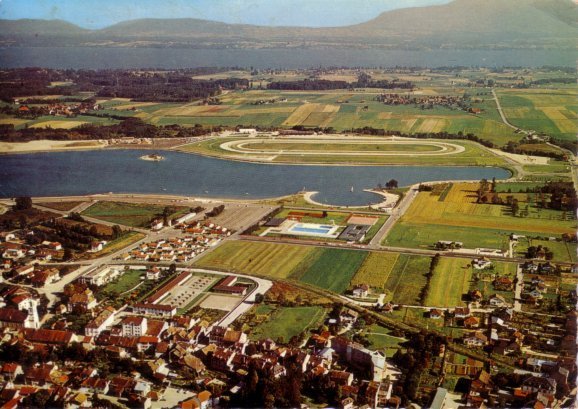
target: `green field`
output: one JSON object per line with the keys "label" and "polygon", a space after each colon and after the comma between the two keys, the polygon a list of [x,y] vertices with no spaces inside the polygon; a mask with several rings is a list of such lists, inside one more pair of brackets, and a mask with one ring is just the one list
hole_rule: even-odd
{"label": "green field", "polygon": [[461,241],[466,248],[486,247],[489,248],[506,249],[509,235],[513,231],[507,230],[502,230],[430,224],[415,224],[404,222],[397,222],[384,241],[384,245],[393,246],[433,249],[437,241],[444,240]]}
{"label": "green field", "polygon": [[[122,225],[134,227],[148,227],[149,223],[154,217],[162,214],[165,207],[163,206],[145,204],[117,202],[101,201],[91,206],[82,212],[82,215]],[[173,218],[176,216],[181,215],[187,212],[189,208],[179,207],[175,208],[171,207],[175,210],[169,217]]]}
{"label": "green field", "polygon": [[130,270],[124,273],[120,278],[113,282],[109,283],[100,290],[104,293],[109,294],[112,296],[117,296],[133,288],[138,285],[141,281],[140,276],[144,274],[144,270]]}
{"label": "green field", "polygon": [[195,263],[195,267],[204,268],[212,268],[241,273],[262,275],[273,278],[289,278],[300,265],[318,257],[320,249],[312,247],[282,244],[236,241],[228,241],[214,250],[206,254]]}
{"label": "green field", "polygon": [[371,252],[363,263],[355,275],[352,280],[352,285],[365,284],[378,289],[384,289],[391,272],[397,261],[399,256],[397,253],[379,252]]}
{"label": "green field", "polygon": [[366,339],[371,343],[368,349],[375,350],[385,350],[387,356],[391,357],[400,346],[403,343],[407,341],[406,339],[393,336],[390,330],[377,324],[373,324],[366,328],[363,333]]}
{"label": "green field", "polygon": [[543,89],[528,89],[524,90],[499,90],[498,95],[505,115],[512,124],[526,130],[533,130],[558,139],[574,140],[578,129],[578,106],[576,89],[547,90]]}
{"label": "green field", "polygon": [[[269,318],[252,330],[249,336],[252,340],[256,340],[269,338],[283,342],[288,342],[292,337],[297,335],[312,328],[316,328],[321,325],[327,311],[321,307],[311,306],[313,307],[295,307],[289,308],[281,307],[275,310],[266,312]],[[262,314],[266,311],[256,311]]]}
{"label": "green field", "polygon": [[[244,160],[280,163],[349,163],[382,164],[434,165],[488,166],[499,166],[506,167],[507,163],[504,159],[485,149],[479,145],[470,141],[454,140],[450,141],[442,140],[428,139],[427,142],[451,143],[466,148],[463,152],[446,155],[429,155],[424,152],[420,155],[399,155],[371,156],[367,155],[367,150],[351,150],[359,153],[353,156],[344,155],[337,152],[331,155],[314,154],[318,151],[313,150],[307,155],[292,155],[280,153],[272,156],[271,153],[259,153],[259,151],[243,153],[227,151],[220,146],[225,143],[235,141],[244,141],[243,137],[219,137],[208,140],[178,147],[179,151]],[[296,149],[305,150],[309,149],[309,144],[290,143]],[[384,145],[375,144],[371,152],[380,152],[376,148]],[[420,145],[418,140],[414,146],[426,147],[425,143]],[[257,143],[252,147],[257,150],[261,145]],[[397,145],[395,150],[401,146],[408,147],[408,145]],[[454,148],[448,147],[449,153]]]}
{"label": "green field", "polygon": [[311,265],[304,271],[300,277],[301,281],[338,293],[342,293],[348,288],[352,278],[361,265],[368,254],[367,252],[335,249],[323,249],[321,253]]}
{"label": "green field", "polygon": [[467,293],[469,289],[472,276],[472,268],[470,264],[471,260],[463,258],[449,258],[441,257],[431,279],[428,295],[425,301],[425,306],[442,307],[452,307],[465,305],[464,301],[462,301],[463,295]]}
{"label": "green field", "polygon": [[394,303],[414,305],[419,304],[419,295],[422,289],[425,285],[427,281],[425,275],[429,270],[431,260],[429,257],[415,256],[400,254],[395,265],[390,274],[386,282],[385,287],[388,294],[392,294],[392,300]]}

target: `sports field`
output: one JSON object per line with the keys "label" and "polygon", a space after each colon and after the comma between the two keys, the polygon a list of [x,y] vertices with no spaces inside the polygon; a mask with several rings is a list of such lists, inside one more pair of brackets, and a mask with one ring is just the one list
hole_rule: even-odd
{"label": "sports field", "polygon": [[227,158],[270,163],[328,163],[395,164],[424,165],[500,166],[508,165],[504,159],[475,143],[467,141],[424,140],[420,139],[371,137],[345,135],[327,135],[314,138],[286,137],[279,139],[265,137],[256,139],[225,137],[216,138],[179,147],[180,151]]}
{"label": "sports field", "polygon": [[327,311],[323,307],[312,306],[310,307],[293,307],[289,308],[281,307],[272,312],[268,312],[268,319],[250,331],[249,337],[254,340],[269,338],[276,341],[289,342],[292,337],[298,335],[304,331],[316,328],[322,323]]}
{"label": "sports field", "polygon": [[449,307],[466,305],[464,301],[462,301],[463,295],[468,292],[472,275],[471,259],[461,258],[449,258],[441,257],[436,267],[432,276],[427,297],[425,301],[425,306],[440,307]]}
{"label": "sports field", "polygon": [[367,257],[353,278],[351,284],[353,285],[366,284],[373,288],[384,289],[386,284],[399,256],[397,253],[379,252],[372,252]]}

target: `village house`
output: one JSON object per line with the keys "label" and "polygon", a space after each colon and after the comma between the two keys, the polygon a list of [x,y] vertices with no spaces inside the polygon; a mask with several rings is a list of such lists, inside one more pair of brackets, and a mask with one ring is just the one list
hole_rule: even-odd
{"label": "village house", "polygon": [[477,258],[473,260],[472,265],[474,269],[481,270],[489,268],[492,264],[490,260],[484,257],[482,258]]}
{"label": "village house", "polygon": [[360,284],[353,289],[353,296],[359,298],[366,298],[369,294],[369,290],[370,292],[369,286],[365,284]]}
{"label": "village house", "polygon": [[93,309],[97,306],[97,301],[92,291],[87,288],[83,290],[79,287],[80,292],[73,293],[69,298],[67,307],[68,311],[75,312],[84,312],[89,311]]}
{"label": "village house", "polygon": [[121,321],[122,329],[122,336],[135,337],[141,336],[146,334],[148,321],[146,317],[130,316],[125,318]]}
{"label": "village house", "polygon": [[105,267],[103,268],[95,268],[84,274],[79,278],[78,281],[87,285],[93,285],[99,287],[103,286],[113,281],[125,273],[123,270],[111,267]]}
{"label": "village house", "polygon": [[97,337],[100,333],[104,331],[112,325],[115,319],[116,311],[113,307],[106,307],[99,315],[88,323],[85,327],[85,336]]}
{"label": "village house", "polygon": [[135,314],[140,315],[151,315],[163,317],[167,318],[174,317],[177,312],[177,307],[175,306],[164,304],[142,303],[137,303],[132,306],[132,310]]}
{"label": "village house", "polygon": [[463,341],[466,346],[471,347],[482,347],[488,344],[488,339],[485,335],[478,331],[476,331],[476,332],[464,335]]}
{"label": "village house", "polygon": [[503,307],[507,305],[506,301],[504,297],[498,294],[493,294],[489,299],[489,305],[492,307],[498,308]]}

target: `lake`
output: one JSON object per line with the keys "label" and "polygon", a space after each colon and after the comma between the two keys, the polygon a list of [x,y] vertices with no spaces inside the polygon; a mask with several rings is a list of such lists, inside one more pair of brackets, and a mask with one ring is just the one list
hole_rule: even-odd
{"label": "lake", "polygon": [[200,49],[174,48],[69,47],[0,47],[0,67],[5,68],[32,67],[90,69],[134,68],[155,68],[170,69],[204,67],[240,67],[301,69],[321,66],[356,67],[380,67],[410,66],[417,67],[468,66],[501,67],[505,66],[520,67],[537,67],[546,65],[575,66],[576,62],[575,52],[567,50],[516,49],[508,50],[396,50],[347,48],[337,49]]}
{"label": "lake", "polygon": [[113,192],[117,193],[170,194],[199,197],[259,199],[293,194],[303,189],[320,192],[313,198],[322,203],[347,206],[362,205],[379,202],[381,197],[361,190],[383,184],[392,179],[396,179],[400,186],[409,185],[424,181],[434,181],[454,179],[462,180],[501,179],[510,177],[510,172],[500,168],[478,167],[362,166],[334,166],[270,165],[230,161],[171,151],[164,152],[165,161],[155,162],[140,160],[141,156],[152,152],[130,148],[130,150],[104,150],[4,155],[0,155],[0,197],[31,196],[57,196],[82,195]]}

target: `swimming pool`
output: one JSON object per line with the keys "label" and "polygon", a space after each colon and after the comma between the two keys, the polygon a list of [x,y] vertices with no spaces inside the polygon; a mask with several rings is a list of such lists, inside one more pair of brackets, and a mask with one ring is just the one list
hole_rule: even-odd
{"label": "swimming pool", "polygon": [[285,231],[290,234],[301,235],[305,235],[325,237],[333,237],[339,226],[331,225],[323,225],[311,223],[297,223],[292,226]]}

